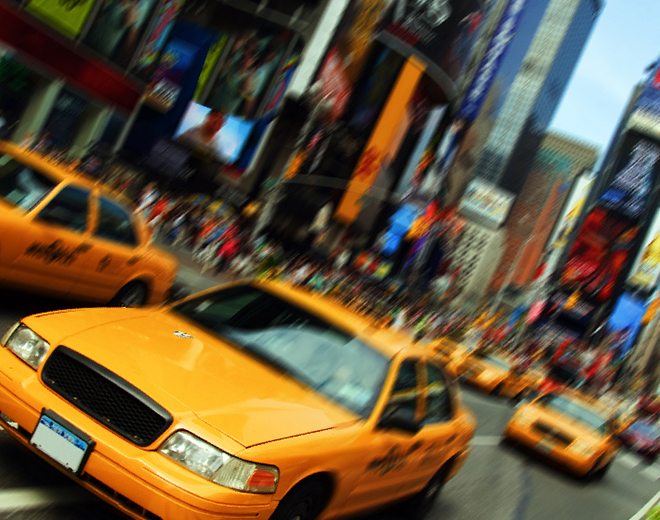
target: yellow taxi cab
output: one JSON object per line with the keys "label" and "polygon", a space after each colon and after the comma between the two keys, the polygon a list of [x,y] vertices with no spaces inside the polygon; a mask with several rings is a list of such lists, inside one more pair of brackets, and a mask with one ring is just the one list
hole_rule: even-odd
{"label": "yellow taxi cab", "polygon": [[0,285],[71,298],[118,305],[139,305],[164,301],[170,290],[178,270],[178,261],[172,256],[151,245],[151,234],[142,220],[135,216],[122,198],[83,176],[69,172],[36,153],[0,141],[0,267]]}
{"label": "yellow taxi cab", "polygon": [[620,448],[618,439],[619,429],[608,410],[577,392],[559,389],[544,393],[533,400],[518,407],[506,427],[503,435],[504,439],[528,449],[577,476],[599,478],[605,475]]}
{"label": "yellow taxi cab", "polygon": [[463,356],[468,352],[468,348],[461,342],[448,337],[441,337],[432,341],[428,344],[428,348],[432,350],[436,356],[436,360],[444,365],[448,365],[453,359]]}
{"label": "yellow taxi cab", "polygon": [[15,439],[95,494],[134,519],[188,520],[254,518],[278,520],[307,520],[357,514],[401,501],[408,519],[423,518],[441,489],[465,462],[476,426],[474,415],[461,403],[460,391],[421,347],[376,328],[349,311],[317,295],[274,282],[239,281],[200,293],[170,305],[141,309],[121,308],[72,310],[28,316],[6,333],[0,348],[0,424]]}
{"label": "yellow taxi cab", "polygon": [[447,366],[447,370],[456,374],[469,384],[484,393],[519,399],[538,386],[539,382],[532,372],[526,375],[524,371],[519,370],[515,359],[500,354],[486,352],[480,349],[476,349],[454,357]]}

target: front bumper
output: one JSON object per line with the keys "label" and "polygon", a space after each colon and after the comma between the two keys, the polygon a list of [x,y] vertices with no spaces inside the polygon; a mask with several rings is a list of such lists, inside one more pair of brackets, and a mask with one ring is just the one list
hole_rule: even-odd
{"label": "front bumper", "polygon": [[[234,520],[244,518],[269,518],[279,503],[272,496],[236,492],[210,482],[183,468],[151,449],[140,448],[119,437],[52,392],[43,385],[37,373],[19,360],[5,348],[0,348],[0,424],[12,437],[94,494],[136,520]],[[30,439],[44,408],[51,410],[90,436],[97,443],[79,476],[75,475],[30,444]]]}

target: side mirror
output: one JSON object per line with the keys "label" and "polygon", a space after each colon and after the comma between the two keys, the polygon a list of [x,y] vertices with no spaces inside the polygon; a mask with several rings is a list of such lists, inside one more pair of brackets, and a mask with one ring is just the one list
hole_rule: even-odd
{"label": "side mirror", "polygon": [[414,419],[415,411],[409,408],[397,407],[390,412],[386,412],[381,418],[378,423],[378,427],[385,429],[399,429],[414,434],[418,433],[421,428],[420,424]]}

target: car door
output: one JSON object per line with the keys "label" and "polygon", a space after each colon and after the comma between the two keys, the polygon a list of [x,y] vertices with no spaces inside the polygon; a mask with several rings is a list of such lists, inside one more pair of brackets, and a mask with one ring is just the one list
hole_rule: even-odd
{"label": "car door", "polygon": [[75,185],[65,185],[45,206],[26,216],[28,221],[17,255],[13,258],[12,269],[27,285],[37,289],[42,288],[46,291],[69,294],[81,273],[83,263],[92,246],[88,243],[90,218],[89,190]]}
{"label": "car door", "polygon": [[457,439],[457,427],[454,421],[455,412],[452,400],[449,381],[440,366],[430,361],[420,365],[425,384],[422,394],[424,409],[421,423],[422,427],[418,435],[422,446],[419,459],[419,466],[414,468],[411,477],[411,483],[421,487],[437,472],[456,450],[453,444]]}
{"label": "car door", "polygon": [[85,258],[82,275],[73,292],[78,296],[85,297],[93,296],[94,300],[109,301],[127,281],[131,279],[141,259],[141,247],[139,235],[136,230],[132,217],[127,209],[106,197],[102,195],[94,198],[95,224],[89,240],[92,248]]}
{"label": "car door", "polygon": [[[385,429],[376,425],[369,446],[357,455],[356,463],[362,466],[362,474],[345,504],[344,514],[359,510],[377,506],[409,494],[414,485],[410,482],[411,470],[419,466],[419,455],[422,447],[419,435],[393,428]],[[418,375],[419,361],[415,359],[405,359],[399,364],[391,393],[383,414],[387,414],[397,408],[406,409],[416,416],[421,412],[421,382]]]}

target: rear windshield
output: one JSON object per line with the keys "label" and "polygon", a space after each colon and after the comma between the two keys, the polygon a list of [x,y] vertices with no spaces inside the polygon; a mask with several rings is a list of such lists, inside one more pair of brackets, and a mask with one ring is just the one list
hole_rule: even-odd
{"label": "rear windshield", "polygon": [[9,155],[0,155],[0,197],[11,204],[22,208],[28,211],[35,207],[56,185],[54,181],[42,174],[17,161],[16,159]]}
{"label": "rear windshield", "polygon": [[289,302],[254,287],[245,285],[220,290],[176,305],[173,309],[187,318],[228,340],[243,352],[280,371],[363,417],[368,417],[378,397],[389,366],[388,359],[361,340]]}
{"label": "rear windshield", "polygon": [[599,414],[574,400],[558,394],[553,393],[549,393],[539,398],[538,402],[543,405],[556,411],[572,420],[577,421],[592,428],[602,434],[607,433],[607,419],[603,417]]}

